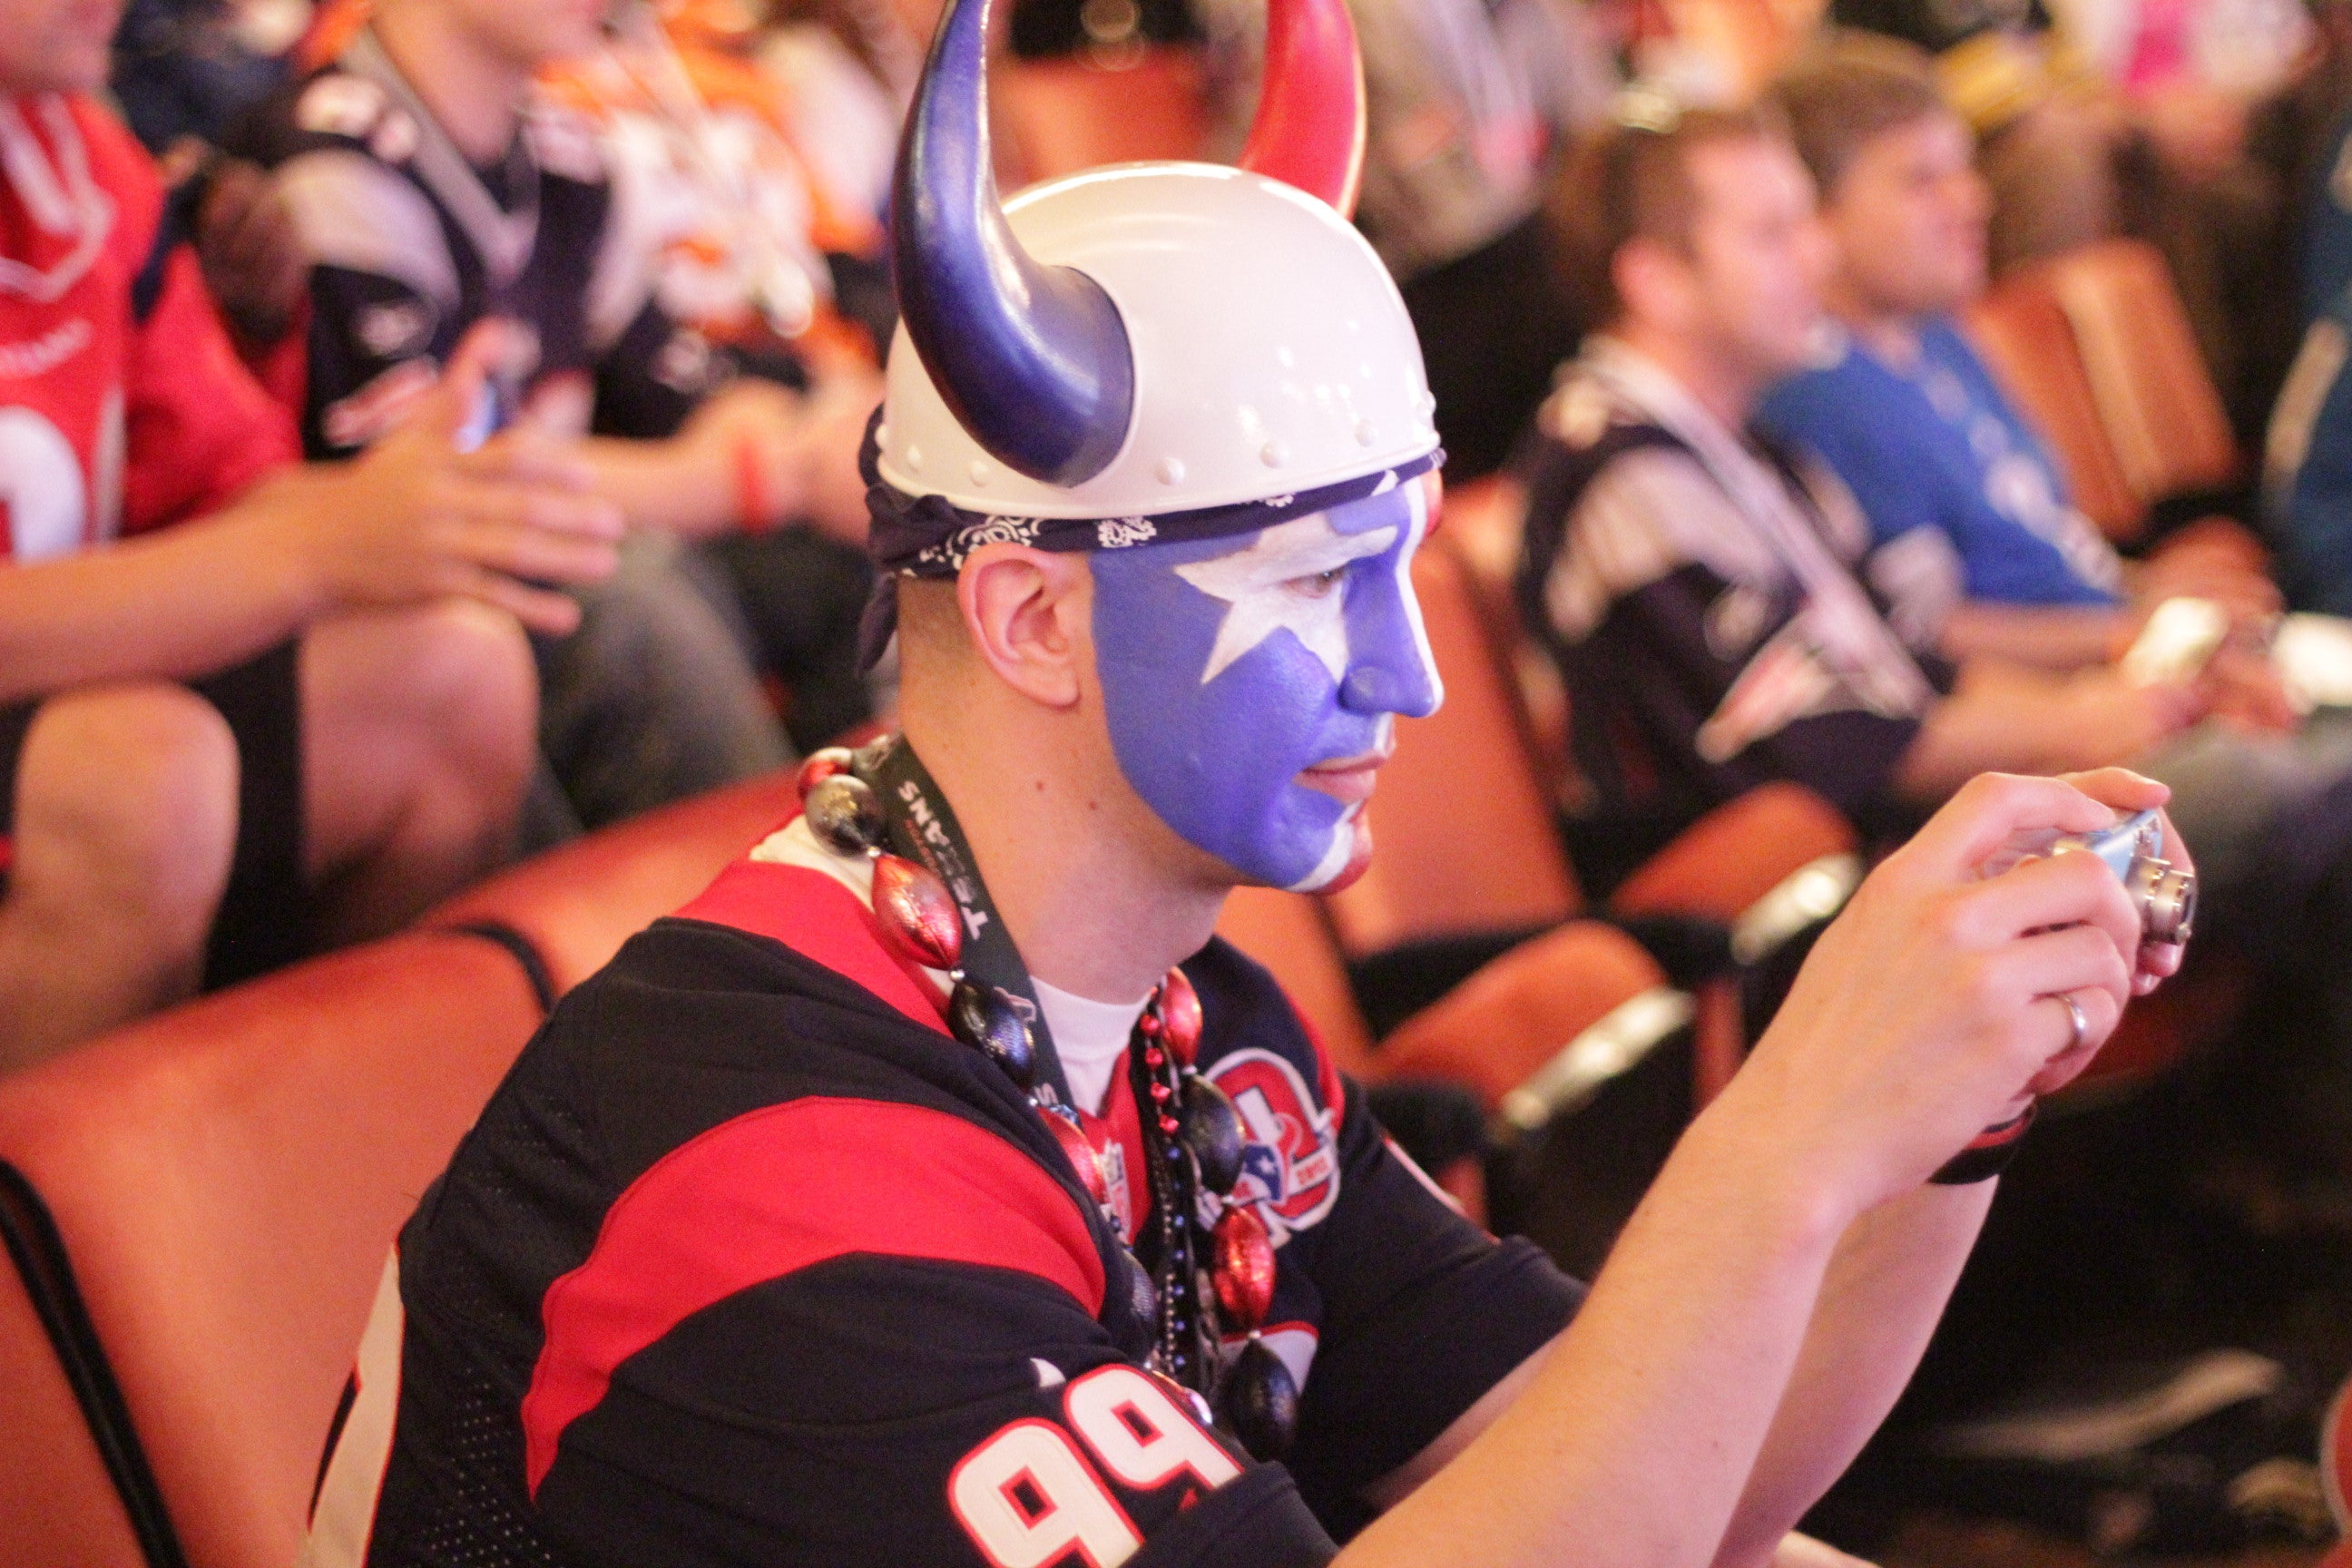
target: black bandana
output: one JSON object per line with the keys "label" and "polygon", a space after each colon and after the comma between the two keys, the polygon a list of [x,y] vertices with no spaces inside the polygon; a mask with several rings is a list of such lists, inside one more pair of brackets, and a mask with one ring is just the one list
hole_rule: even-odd
{"label": "black bandana", "polygon": [[1441,466],[1444,453],[1437,447],[1416,458],[1319,488],[1213,507],[1118,518],[1060,519],[967,511],[935,495],[912,497],[881,481],[878,470],[878,408],[869,423],[859,458],[870,512],[868,552],[880,570],[861,626],[861,667],[872,668],[897,628],[897,578],[952,579],[971,552],[987,543],[1015,542],[1051,552],[1087,552],[1243,534],[1384,492]]}

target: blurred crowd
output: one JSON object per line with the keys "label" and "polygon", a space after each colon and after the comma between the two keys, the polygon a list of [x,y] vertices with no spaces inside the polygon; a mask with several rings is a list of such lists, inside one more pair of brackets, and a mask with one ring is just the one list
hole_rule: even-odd
{"label": "blurred crowd", "polygon": [[[861,454],[896,321],[886,247],[898,127],[937,12],[932,0],[0,0],[0,1069],[29,1063],[181,999],[401,925],[502,864],[584,832],[765,771],[889,716],[891,666],[861,674],[859,635],[873,588]],[[1452,494],[1476,499],[1548,759],[1564,842],[1597,896],[1712,808],[1764,782],[1801,783],[1889,846],[1974,773],[2132,766],[2163,780],[2207,880],[2200,939],[2249,973],[2230,1112],[2272,1130],[2290,1201],[2352,1205],[2352,6],[2330,0],[1353,0],[1371,116],[1356,224],[1399,281],[1427,358]],[[996,173],[1005,190],[1110,158],[1236,155],[1255,105],[1264,0],[1010,0],[997,8]],[[2042,289],[2079,333],[2146,334],[2143,317],[2099,318],[2084,257],[2147,258],[2187,345],[2154,389],[2203,399],[2227,461],[2116,520],[2089,515],[2063,433],[1983,333],[1987,302]]]}

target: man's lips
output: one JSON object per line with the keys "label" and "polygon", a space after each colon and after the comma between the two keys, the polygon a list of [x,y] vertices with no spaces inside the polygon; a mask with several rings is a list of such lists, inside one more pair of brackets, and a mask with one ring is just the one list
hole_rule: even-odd
{"label": "man's lips", "polygon": [[1375,787],[1377,772],[1392,755],[1393,742],[1354,756],[1328,761],[1303,770],[1297,777],[1304,785],[1325,793],[1346,804],[1359,805],[1370,798]]}

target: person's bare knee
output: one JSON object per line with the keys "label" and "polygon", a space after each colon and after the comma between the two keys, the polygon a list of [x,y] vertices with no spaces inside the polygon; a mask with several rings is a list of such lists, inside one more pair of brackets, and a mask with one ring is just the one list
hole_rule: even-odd
{"label": "person's bare knee", "polygon": [[15,1000],[10,1037],[16,1050],[61,1044],[192,994],[201,977],[205,941],[228,876],[236,833],[238,762],[235,740],[216,710],[185,688],[154,682],[67,693],[45,704],[27,733],[16,780],[13,859],[7,898],[0,905],[0,993]]}
{"label": "person's bare knee", "polygon": [[328,917],[347,934],[384,928],[495,864],[506,849],[534,754],[537,688],[529,644],[511,617],[469,601],[451,601],[416,610],[340,618],[316,627],[304,644],[301,676],[310,876],[333,892]]}

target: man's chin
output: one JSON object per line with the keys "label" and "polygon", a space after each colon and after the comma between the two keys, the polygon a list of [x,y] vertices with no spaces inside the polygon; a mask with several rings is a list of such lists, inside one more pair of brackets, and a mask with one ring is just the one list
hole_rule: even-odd
{"label": "man's chin", "polygon": [[1290,886],[1289,891],[1324,895],[1338,893],[1360,879],[1369,866],[1373,848],[1371,827],[1360,815],[1342,822],[1335,831],[1334,840],[1323,862],[1305,879]]}

